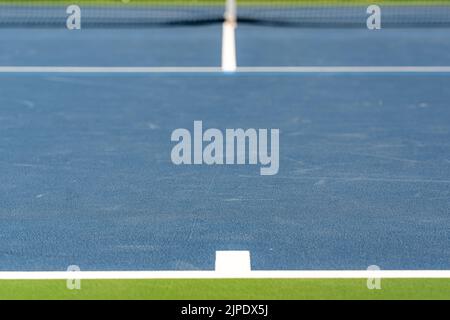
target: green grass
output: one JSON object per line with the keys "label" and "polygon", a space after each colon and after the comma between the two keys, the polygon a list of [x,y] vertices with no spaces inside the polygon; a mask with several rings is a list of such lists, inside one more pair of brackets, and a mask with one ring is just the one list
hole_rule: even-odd
{"label": "green grass", "polygon": [[364,279],[276,279],[216,280],[206,279],[204,280],[82,280],[81,285],[81,290],[67,290],[65,280],[8,280],[0,281],[0,299],[150,299],[154,300],[171,299],[200,299],[224,300],[233,299],[265,300],[272,299],[300,300],[305,299],[441,299],[450,300],[450,279],[388,279],[382,280],[382,290],[368,290]]}

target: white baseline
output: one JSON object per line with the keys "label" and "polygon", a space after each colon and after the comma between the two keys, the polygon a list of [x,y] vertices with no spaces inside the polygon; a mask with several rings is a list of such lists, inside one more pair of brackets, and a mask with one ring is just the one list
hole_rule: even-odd
{"label": "white baseline", "polygon": [[359,271],[348,271],[252,271],[237,273],[225,273],[214,271],[104,271],[56,272],[0,272],[0,280],[24,280],[91,279],[96,279],[100,280],[105,279],[345,279],[390,278],[417,279],[424,278],[450,279],[450,270],[379,270],[371,271],[367,270]]}

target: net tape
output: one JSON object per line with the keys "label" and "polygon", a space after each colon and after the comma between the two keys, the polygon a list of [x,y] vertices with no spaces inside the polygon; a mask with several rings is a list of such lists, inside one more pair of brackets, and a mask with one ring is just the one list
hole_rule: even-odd
{"label": "net tape", "polygon": [[[119,27],[124,26],[142,26],[180,24],[196,24],[219,23],[224,22],[225,1],[215,0],[188,0],[184,1],[170,0],[166,1],[140,0],[123,2],[119,1],[86,0],[69,2],[65,1],[30,1],[12,0],[6,1],[0,0],[0,26],[57,26],[64,27],[68,15],[65,11],[69,5],[75,4],[79,5],[82,11],[82,23],[84,27],[97,26]],[[363,0],[331,1],[295,0],[279,1],[269,0],[237,1],[237,21],[243,23],[252,23],[303,26],[347,26],[364,27],[368,16],[367,8],[371,3]],[[450,26],[450,0],[440,1],[406,1],[385,0],[380,2],[383,26],[426,26]]]}

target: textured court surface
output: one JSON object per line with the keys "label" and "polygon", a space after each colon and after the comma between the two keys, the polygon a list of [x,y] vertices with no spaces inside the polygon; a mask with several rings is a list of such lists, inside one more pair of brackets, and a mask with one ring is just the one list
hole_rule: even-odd
{"label": "textured court surface", "polygon": [[[0,74],[0,220],[0,271],[64,270],[73,263],[86,270],[213,270],[216,250],[251,250],[253,270],[364,269],[375,263],[383,269],[450,269],[449,229],[450,225],[450,98],[448,74],[290,74],[197,74],[147,75]],[[218,66],[220,62],[220,27],[205,26],[194,28],[159,28],[143,30],[92,30],[73,33],[51,29],[1,29],[0,65],[93,66]],[[295,29],[275,28],[258,29],[243,25],[238,28],[238,58],[241,65],[374,65],[450,65],[450,38],[444,36],[446,29],[407,30],[397,29],[374,35],[362,30]],[[206,128],[280,128],[280,173],[272,177],[261,177],[256,166],[174,166],[170,161],[171,144],[170,135],[175,128],[192,128],[194,120],[202,120]],[[264,39],[258,36],[258,30],[263,30]]]}
{"label": "textured court surface", "polygon": [[[0,29],[0,36],[3,48],[0,52],[0,65],[5,66],[143,66],[219,66],[221,49],[221,25],[212,26],[121,29],[89,29],[73,32],[61,29],[48,29],[12,28]],[[238,25],[237,34],[237,48],[238,62],[240,66],[416,66],[450,66],[450,42],[447,28],[387,29],[377,32],[370,32],[364,29],[328,28],[287,28],[246,25]]]}

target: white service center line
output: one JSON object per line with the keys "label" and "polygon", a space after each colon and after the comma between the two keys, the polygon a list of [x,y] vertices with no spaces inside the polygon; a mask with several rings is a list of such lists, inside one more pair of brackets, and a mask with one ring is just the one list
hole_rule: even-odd
{"label": "white service center line", "polygon": [[227,22],[229,21],[223,23],[222,46],[222,72],[236,72],[237,68],[237,60],[236,47],[235,32],[236,24],[233,22]]}
{"label": "white service center line", "polygon": [[235,72],[237,69],[236,39],[237,15],[237,6],[235,0],[226,0],[225,16],[224,14],[225,22],[223,23],[222,34],[222,72]]}

